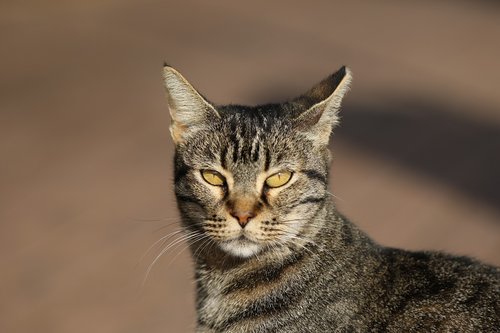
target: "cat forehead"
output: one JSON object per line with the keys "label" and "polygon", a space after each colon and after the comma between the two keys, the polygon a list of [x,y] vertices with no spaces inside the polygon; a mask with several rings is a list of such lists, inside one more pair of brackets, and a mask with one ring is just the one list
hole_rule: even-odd
{"label": "cat forehead", "polygon": [[185,158],[197,164],[214,163],[228,169],[245,165],[264,165],[266,170],[269,166],[279,163],[304,158],[300,153],[306,145],[305,140],[299,135],[295,135],[288,123],[284,122],[279,122],[271,118],[248,117],[236,114],[232,114],[213,121],[209,126],[199,131],[188,140],[182,150]]}
{"label": "cat forehead", "polygon": [[282,104],[268,104],[257,106],[225,105],[214,107],[220,116],[207,122],[193,135],[187,141],[183,149],[184,157],[196,165],[201,165],[205,163],[209,163],[206,167],[218,165],[225,169],[239,168],[246,165],[261,165],[267,168],[271,166],[304,158],[302,153],[307,145],[305,138],[294,129],[291,113],[284,109]]}
{"label": "cat forehead", "polygon": [[253,106],[231,105],[218,106],[217,110],[223,120],[225,120],[230,123],[232,122],[241,123],[252,124],[255,126],[264,127],[273,125],[288,124],[291,118],[291,114],[284,109],[283,105],[279,104],[268,104],[264,105]]}
{"label": "cat forehead", "polygon": [[255,145],[258,143],[265,143],[273,145],[278,145],[286,141],[293,141],[298,140],[294,136],[293,122],[288,113],[281,109],[280,105],[268,105],[252,107],[230,105],[217,109],[221,117],[213,122],[214,129],[226,139],[225,141],[229,140],[233,143],[237,142]]}
{"label": "cat forehead", "polygon": [[230,105],[217,109],[220,115],[219,121],[214,120],[213,127],[227,137],[234,139],[236,135],[239,140],[248,141],[258,140],[262,142],[277,141],[276,144],[282,141],[286,136],[288,140],[293,140],[293,122],[289,114],[282,109],[277,105],[268,105],[252,107]]}

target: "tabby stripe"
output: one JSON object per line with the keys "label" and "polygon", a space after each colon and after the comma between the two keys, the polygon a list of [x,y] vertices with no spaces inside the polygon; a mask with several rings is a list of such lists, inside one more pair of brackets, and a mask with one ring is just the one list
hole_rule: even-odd
{"label": "tabby stripe", "polygon": [[312,203],[316,203],[323,202],[325,199],[325,197],[308,197],[300,201],[294,205],[290,206],[290,208],[294,208],[300,205]]}
{"label": "tabby stripe", "polygon": [[[217,325],[220,331],[227,330],[231,326],[235,325],[244,320],[250,320],[254,322],[258,322],[266,317],[284,318],[289,314],[288,310],[305,305],[310,302],[304,303],[304,298],[308,297],[307,289],[322,283],[316,279],[318,275],[312,274],[303,276],[301,281],[295,281],[290,284],[287,283],[279,288],[281,291],[276,290],[272,292],[270,296],[257,300],[257,302],[251,301],[247,303],[248,307],[240,311],[229,316],[221,325]],[[304,256],[300,256],[297,260],[289,265],[298,265],[303,266],[313,264],[310,257],[306,259]],[[318,267],[318,273],[322,273],[327,266]],[[246,285],[254,277],[253,273],[249,281],[246,281]],[[264,284],[271,282],[263,280]],[[287,272],[280,271],[280,273],[286,274]],[[296,273],[287,273],[292,275]],[[280,277],[279,274],[275,279]],[[277,326],[284,326],[282,324]]]}
{"label": "tabby stripe", "polygon": [[277,266],[268,266],[253,272],[247,274],[241,279],[235,281],[221,291],[221,295],[227,295],[235,292],[255,289],[256,288],[263,284],[267,284],[280,278],[283,272],[295,265],[306,265],[304,254],[300,253],[293,256],[285,260],[284,262]]}
{"label": "tabby stripe", "polygon": [[266,148],[265,159],[265,164],[264,171],[268,171],[270,166],[271,159],[270,152],[268,148]]}
{"label": "tabby stripe", "polygon": [[227,186],[227,184],[224,186],[222,186],[223,193],[223,197],[222,201],[224,201],[228,199],[229,193]]}
{"label": "tabby stripe", "polygon": [[345,221],[341,222],[343,223],[341,228],[342,238],[345,244],[349,245],[353,243],[354,239],[354,238],[351,227]]}
{"label": "tabby stripe", "polygon": [[[208,322],[202,319],[198,319],[199,323],[219,332],[228,330],[242,321],[247,320],[257,324],[262,320],[272,317],[275,324],[274,329],[282,328],[289,325],[290,321],[297,318],[290,318],[290,313],[297,309],[303,313],[308,311],[304,308],[310,308],[315,302],[319,301],[316,295],[310,300],[308,290],[325,290],[328,286],[333,284],[336,278],[333,276],[329,279],[324,280],[317,278],[324,276],[324,272],[331,267],[328,265],[320,265],[314,258],[315,256],[301,255],[293,264],[303,266],[305,265],[313,267],[302,267],[297,270],[301,271],[310,272],[315,267],[315,274],[304,274],[300,280],[289,283],[287,281],[285,289],[275,290],[270,297],[254,301],[250,300],[241,300],[246,304],[246,308],[228,315],[222,322]],[[238,285],[247,287],[252,281],[251,279],[247,281],[240,281]],[[340,290],[337,297],[331,298],[332,302],[337,300],[343,294]],[[279,322],[276,322],[276,318],[280,318]],[[254,278],[254,274],[249,278]],[[291,272],[289,274],[295,274]]]}
{"label": "tabby stripe", "polygon": [[198,200],[193,198],[193,197],[186,196],[177,194],[176,197],[178,201],[188,203],[192,203],[196,204],[200,206],[204,206]]}
{"label": "tabby stripe", "polygon": [[260,199],[261,199],[262,203],[268,206],[269,206],[269,201],[268,201],[266,193],[268,191],[264,188],[263,187],[262,191]]}
{"label": "tabby stripe", "polygon": [[252,161],[255,162],[259,159],[259,151],[260,147],[258,139],[258,137],[256,137],[254,141],[254,143],[252,147],[251,156]]}
{"label": "tabby stripe", "polygon": [[233,147],[232,155],[233,163],[236,163],[238,159],[239,146],[238,129],[237,125],[233,123],[232,122],[230,130],[231,128],[229,139],[231,143],[232,149]]}
{"label": "tabby stripe", "polygon": [[177,181],[184,177],[188,174],[191,169],[191,168],[185,165],[179,165],[181,166],[177,166],[175,169],[174,177],[176,181]]}
{"label": "tabby stripe", "polygon": [[310,179],[319,181],[326,184],[327,183],[327,179],[326,178],[323,174],[318,171],[310,169],[306,169],[308,170],[302,170],[302,173],[308,177]]}
{"label": "tabby stripe", "polygon": [[[284,297],[282,294],[277,297],[264,299],[265,303],[258,306],[250,306],[243,311],[236,314],[228,318],[222,323],[214,328],[218,331],[222,331],[227,330],[232,326],[238,324],[240,321],[249,320],[249,319],[254,322],[258,322],[263,317],[268,317],[273,316],[277,318],[284,315],[289,308],[291,304],[292,299],[288,297]],[[297,301],[294,298],[293,301]]]}
{"label": "tabby stripe", "polygon": [[223,169],[227,169],[227,163],[226,165],[228,150],[228,148],[226,144],[222,149],[221,151],[220,160],[221,166]]}
{"label": "tabby stripe", "polygon": [[174,157],[175,168],[174,169],[174,177],[176,181],[186,176],[191,169],[190,167],[185,164],[177,151],[176,150]]}
{"label": "tabby stripe", "polygon": [[487,297],[487,293],[489,289],[489,284],[486,282],[479,282],[475,287],[475,292],[471,293],[464,301],[460,302],[468,307],[472,306]]}
{"label": "tabby stripe", "polygon": [[238,140],[236,140],[233,145],[233,163],[236,163],[238,159],[239,144]]}

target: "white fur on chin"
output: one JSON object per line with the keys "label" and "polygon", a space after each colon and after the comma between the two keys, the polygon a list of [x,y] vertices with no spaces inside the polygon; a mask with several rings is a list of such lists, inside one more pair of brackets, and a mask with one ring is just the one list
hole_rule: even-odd
{"label": "white fur on chin", "polygon": [[257,254],[261,251],[262,246],[258,244],[246,241],[236,240],[231,241],[222,243],[220,245],[223,250],[231,255],[243,258],[247,258]]}

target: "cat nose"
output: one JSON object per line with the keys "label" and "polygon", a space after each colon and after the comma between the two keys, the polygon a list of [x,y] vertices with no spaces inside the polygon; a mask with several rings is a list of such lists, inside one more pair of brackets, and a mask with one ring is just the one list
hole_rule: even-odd
{"label": "cat nose", "polygon": [[233,216],[238,221],[239,225],[243,228],[248,224],[249,220],[255,216],[255,213],[251,211],[233,211],[232,213],[231,211],[231,216]]}

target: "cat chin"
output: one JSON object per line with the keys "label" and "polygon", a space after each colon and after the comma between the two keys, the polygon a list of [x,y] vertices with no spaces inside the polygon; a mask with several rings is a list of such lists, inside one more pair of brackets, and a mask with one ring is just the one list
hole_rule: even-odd
{"label": "cat chin", "polygon": [[235,240],[227,242],[221,243],[220,246],[225,252],[237,257],[244,258],[248,258],[260,252],[262,247],[258,244],[252,242],[246,241]]}

